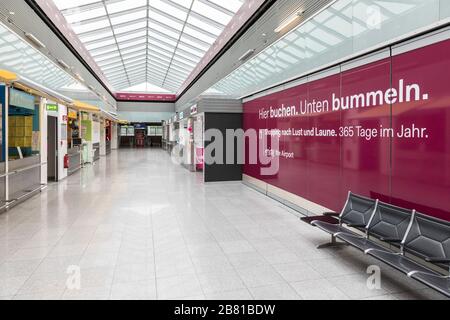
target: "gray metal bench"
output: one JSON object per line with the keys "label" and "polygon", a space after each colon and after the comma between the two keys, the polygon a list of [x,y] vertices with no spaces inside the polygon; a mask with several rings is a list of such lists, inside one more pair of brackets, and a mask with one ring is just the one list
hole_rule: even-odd
{"label": "gray metal bench", "polygon": [[[381,202],[378,202],[376,207],[366,227],[365,226],[366,236],[357,236],[347,233],[336,234],[337,238],[365,252],[366,250],[373,249],[386,249],[386,247],[380,244],[380,241],[384,242],[387,245],[392,245],[395,247],[399,247],[405,235],[411,220],[414,211]],[[374,241],[373,239],[379,240],[378,242]]]}
{"label": "gray metal bench", "polygon": [[336,241],[336,236],[340,234],[347,234],[357,236],[359,235],[346,227],[352,227],[364,231],[372,216],[377,205],[377,201],[369,198],[354,194],[349,192],[346,203],[340,214],[338,213],[325,213],[323,217],[334,216],[338,218],[339,222],[338,224],[325,221],[321,221],[320,215],[317,220],[311,221],[311,225],[315,226],[331,235],[331,242],[318,246],[319,249],[322,248],[345,244],[347,243],[341,243]]}
{"label": "gray metal bench", "polygon": [[[442,220],[406,209],[374,200],[351,193],[349,193],[346,203],[341,213],[327,213],[314,219],[314,217],[309,217],[311,224],[332,235],[332,241],[317,248],[348,244],[404,273],[409,277],[424,284],[450,298],[450,222]],[[340,223],[327,222],[326,217],[337,217]],[[364,232],[364,234],[359,234],[347,228],[352,227]],[[338,243],[336,239],[343,241]],[[439,267],[434,269],[432,265]],[[442,272],[437,271],[441,268]]]}
{"label": "gray metal bench", "polygon": [[406,274],[410,277],[436,290],[450,298],[449,275],[438,272],[425,265],[413,257],[419,258],[428,263],[450,271],[450,222],[441,220],[436,218],[419,213],[414,212],[409,225],[405,236],[401,244],[401,251],[398,253],[389,252],[385,250],[373,249],[368,249],[366,253],[380,260],[398,270]]}

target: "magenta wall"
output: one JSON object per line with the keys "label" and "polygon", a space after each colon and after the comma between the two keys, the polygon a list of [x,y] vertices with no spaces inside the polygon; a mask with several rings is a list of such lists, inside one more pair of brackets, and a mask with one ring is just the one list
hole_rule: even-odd
{"label": "magenta wall", "polygon": [[[280,158],[280,170],[275,176],[260,176],[261,165],[245,164],[243,173],[337,211],[343,206],[348,190],[415,210],[450,221],[450,40],[448,40],[318,80],[310,82],[248,102],[244,104],[244,129],[310,129],[314,127],[321,129],[334,129],[338,131],[340,127],[355,126],[380,130],[380,126],[393,130],[394,134],[367,140],[363,137],[334,136],[330,137],[310,136],[281,136],[280,149],[296,154],[294,159]],[[259,119],[259,109],[294,105],[300,110],[300,100],[332,101],[333,92],[338,98],[378,90],[387,91],[392,86],[398,90],[397,102],[355,109],[313,113],[291,117]],[[399,82],[402,78],[407,85],[416,84],[420,86],[420,101],[400,102]],[[404,138],[397,135],[403,132],[402,126],[409,128],[413,126],[425,129],[423,137]],[[411,89],[411,96],[415,98],[416,91]]]}

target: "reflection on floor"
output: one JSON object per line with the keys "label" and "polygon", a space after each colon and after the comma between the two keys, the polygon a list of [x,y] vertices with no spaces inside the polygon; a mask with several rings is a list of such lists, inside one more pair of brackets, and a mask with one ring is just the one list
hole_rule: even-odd
{"label": "reflection on floor", "polygon": [[351,248],[316,250],[315,245],[329,240],[325,234],[303,223],[284,207],[240,183],[202,184],[201,177],[173,164],[165,152],[158,150],[121,150],[60,183],[50,185],[46,191],[6,213],[0,215],[0,299],[418,299],[443,298],[438,294],[381,264],[381,289],[371,291],[367,286],[367,267],[378,262]]}

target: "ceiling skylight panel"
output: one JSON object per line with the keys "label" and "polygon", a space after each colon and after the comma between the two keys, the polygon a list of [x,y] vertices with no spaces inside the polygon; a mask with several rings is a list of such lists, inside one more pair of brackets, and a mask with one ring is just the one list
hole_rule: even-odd
{"label": "ceiling skylight panel", "polygon": [[227,1],[219,0],[209,0],[209,2],[213,3],[218,6],[221,7],[222,7],[231,12],[236,13],[242,6],[245,0],[225,0]]}
{"label": "ceiling skylight panel", "polygon": [[158,47],[159,48],[163,49],[167,51],[173,52],[175,48],[175,46],[173,45],[169,45],[165,43],[160,41],[158,42],[154,42],[150,41],[150,45],[153,45]]}
{"label": "ceiling skylight panel", "polygon": [[149,40],[154,41],[158,41],[163,42],[169,45],[171,45],[175,47],[177,44],[177,40],[173,39],[175,38],[168,37],[165,35],[164,35],[157,33],[150,33],[149,36]]}
{"label": "ceiling skylight panel", "polygon": [[184,46],[181,44],[179,44],[177,48],[177,53],[178,51],[181,53],[187,57],[188,57],[195,60],[199,60],[203,57],[204,53],[196,50],[193,50],[189,47]]}
{"label": "ceiling skylight panel", "polygon": [[119,44],[119,49],[122,50],[132,47],[135,47],[139,45],[146,44],[147,42],[145,38],[140,38],[132,41],[128,41],[120,43]]}
{"label": "ceiling skylight panel", "polygon": [[170,36],[170,37],[178,39],[180,34],[180,31],[175,29],[168,28],[167,26],[162,25],[162,24],[155,21],[150,20],[149,22],[149,26],[150,28],[149,32],[151,35],[157,33]]}
{"label": "ceiling skylight panel", "polygon": [[185,34],[183,34],[180,40],[182,42],[189,45],[196,47],[205,52],[210,48],[210,44],[199,40],[193,37],[190,37]]}
{"label": "ceiling skylight panel", "polygon": [[123,57],[127,56],[127,57],[133,54],[138,54],[139,52],[142,53],[146,51],[146,43],[142,43],[139,45],[135,46],[123,49],[124,50],[120,50],[120,52]]}
{"label": "ceiling skylight panel", "polygon": [[132,63],[146,61],[146,55],[144,54],[140,54],[133,57],[128,57],[124,59],[124,60],[125,65],[134,64]]}
{"label": "ceiling skylight panel", "polygon": [[72,27],[77,34],[82,33],[88,32],[108,27],[110,26],[108,19],[105,16],[105,19],[86,24],[73,24]]}
{"label": "ceiling skylight panel", "polygon": [[178,50],[177,50],[174,56],[174,57],[178,57],[190,62],[195,65],[200,61],[200,58],[193,56],[184,54],[182,51]]}
{"label": "ceiling skylight panel", "polygon": [[146,53],[146,49],[145,46],[142,46],[138,48],[134,48],[121,51],[121,53],[122,59],[127,60],[125,59],[133,58],[139,55],[145,54]]}
{"label": "ceiling skylight panel", "polygon": [[114,65],[118,63],[122,63],[121,57],[119,56],[116,57],[99,61],[96,59],[97,64],[102,68],[106,66]]}
{"label": "ceiling skylight panel", "polygon": [[116,16],[111,16],[110,18],[112,25],[116,25],[125,23],[137,20],[137,19],[146,18],[147,16],[147,12],[144,8],[143,10],[135,12],[121,14]]}
{"label": "ceiling skylight panel", "polygon": [[182,63],[174,59],[173,61],[172,59],[172,65],[176,67],[181,70],[183,70],[188,74],[192,72],[193,68]]}
{"label": "ceiling skylight panel", "polygon": [[[69,9],[74,7],[74,1],[72,0],[53,0],[53,1],[58,8],[60,10],[64,10]],[[77,0],[76,3],[77,7],[82,6],[94,3],[100,1],[98,0]]]}
{"label": "ceiling skylight panel", "polygon": [[187,46],[181,43],[178,44],[178,49],[180,49],[184,51],[194,55],[200,58],[201,59],[204,55],[205,53],[206,52],[199,49],[195,49],[190,46]]}
{"label": "ceiling skylight panel", "polygon": [[170,0],[173,2],[179,5],[185,7],[183,8],[189,9],[191,5],[193,0]]}
{"label": "ceiling skylight panel", "polygon": [[90,43],[105,39],[105,38],[112,37],[113,35],[112,30],[110,29],[106,30],[102,30],[97,33],[93,34],[79,35],[80,40],[86,45],[90,44]]}
{"label": "ceiling skylight panel", "polygon": [[184,8],[184,10],[181,10],[174,5],[169,4],[167,1],[155,0],[151,0],[149,4],[150,4],[150,12],[152,8],[157,10],[152,10],[155,11],[159,11],[167,13],[173,16],[178,19],[185,21],[187,17],[187,8]]}
{"label": "ceiling skylight panel", "polygon": [[96,61],[102,61],[117,57],[121,57],[120,56],[119,52],[116,51],[105,55],[104,55],[96,57],[94,57]]}
{"label": "ceiling skylight panel", "polygon": [[139,21],[139,22],[121,25],[116,25],[114,26],[114,30],[115,34],[119,34],[131,31],[139,30],[147,27],[147,22],[145,21]]}
{"label": "ceiling skylight panel", "polygon": [[192,15],[190,15],[187,21],[190,24],[206,31],[213,34],[217,37],[220,35],[224,28],[224,26],[219,27],[217,24],[213,24],[212,22],[208,22],[208,20],[202,20],[197,18]]}
{"label": "ceiling skylight panel", "polygon": [[148,59],[151,61],[157,61],[159,63],[163,63],[161,64],[168,63],[166,64],[170,63],[170,58],[165,56],[160,55],[156,55],[151,52],[148,52]]}
{"label": "ceiling skylight panel", "polygon": [[214,43],[215,40],[216,39],[211,36],[209,36],[204,33],[198,31],[188,26],[186,26],[184,30],[185,33],[195,38],[197,38],[206,43],[210,44]]}
{"label": "ceiling skylight panel", "polygon": [[223,25],[228,25],[232,18],[232,13],[228,14],[202,2],[198,1],[200,0],[195,0],[191,10],[206,17],[210,17],[217,21]]}
{"label": "ceiling skylight panel", "polygon": [[111,66],[107,68],[103,68],[103,71],[106,75],[106,73],[110,74],[108,73],[114,72],[119,70],[123,70],[124,68],[123,64],[122,63],[119,65]]}
{"label": "ceiling skylight panel", "polygon": [[90,50],[90,52],[91,56],[95,58],[100,57],[106,54],[112,53],[117,51],[117,45],[114,43],[113,45],[96,49],[94,50]]}
{"label": "ceiling skylight panel", "polygon": [[115,40],[113,38],[109,38],[109,39],[101,41],[96,42],[89,45],[86,45],[86,48],[89,50],[93,50],[107,46],[114,44],[115,44]]}
{"label": "ceiling skylight panel", "polygon": [[95,8],[87,11],[83,11],[79,10],[77,13],[77,10],[74,10],[69,13],[64,15],[67,21],[72,24],[76,24],[76,23],[91,19],[102,17],[106,16],[106,11],[104,7],[98,7],[100,8]]}
{"label": "ceiling skylight panel", "polygon": [[158,50],[157,48],[149,47],[148,50],[148,52],[154,55],[163,57],[169,59],[173,58],[172,57],[172,54],[164,51]]}
{"label": "ceiling skylight panel", "polygon": [[114,1],[106,2],[107,4],[108,14],[113,14],[119,12],[124,11],[124,9],[130,10],[135,8],[142,7],[147,5],[147,0],[124,0],[120,1]]}
{"label": "ceiling skylight panel", "polygon": [[187,66],[190,66],[193,70],[196,67],[197,63],[193,62],[190,60],[188,60],[178,55],[176,55],[172,58],[176,61],[178,61],[182,63]]}
{"label": "ceiling skylight panel", "polygon": [[177,67],[173,65],[171,65],[169,72],[169,73],[173,72],[177,74],[184,80],[186,79],[186,77],[190,74],[184,70],[182,70]]}
{"label": "ceiling skylight panel", "polygon": [[150,14],[150,20],[155,20],[153,21],[159,22],[176,30],[181,31],[183,28],[183,21],[169,15],[164,15],[151,11]]}
{"label": "ceiling skylight panel", "polygon": [[128,34],[128,33],[122,36],[118,35],[116,35],[116,39],[119,44],[122,43],[131,41],[144,38],[145,40],[146,32],[147,31],[143,30],[141,31],[137,31],[136,33],[132,34]]}

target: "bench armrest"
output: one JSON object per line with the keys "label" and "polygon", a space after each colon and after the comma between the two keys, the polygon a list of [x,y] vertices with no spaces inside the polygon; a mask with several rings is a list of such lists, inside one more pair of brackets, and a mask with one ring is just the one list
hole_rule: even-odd
{"label": "bench armrest", "polygon": [[426,256],[425,261],[432,263],[438,263],[449,264],[450,266],[450,259],[438,257],[427,257]]}
{"label": "bench armrest", "polygon": [[364,224],[347,224],[348,227],[359,228],[364,228],[367,226]]}
{"label": "bench armrest", "polygon": [[340,213],[332,212],[325,212],[321,215],[326,216],[335,217],[339,217],[340,215]]}
{"label": "bench armrest", "polygon": [[392,243],[401,243],[402,241],[402,239],[392,238],[385,237],[387,238],[381,237],[380,240],[385,242]]}

